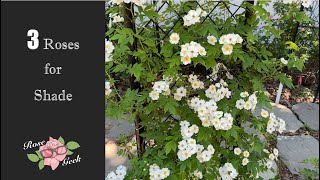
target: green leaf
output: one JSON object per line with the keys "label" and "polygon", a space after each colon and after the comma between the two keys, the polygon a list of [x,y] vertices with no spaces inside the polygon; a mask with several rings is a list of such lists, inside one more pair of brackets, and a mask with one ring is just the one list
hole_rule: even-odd
{"label": "green leaf", "polygon": [[67,146],[68,149],[73,150],[79,148],[80,146],[77,142],[73,141],[69,141],[71,142],[68,142],[66,146]]}
{"label": "green leaf", "polygon": [[173,45],[168,43],[167,45],[163,46],[160,53],[163,54],[164,57],[171,57],[173,53]]}
{"label": "green leaf", "polygon": [[274,77],[275,80],[279,80],[282,84],[290,88],[291,89],[294,87],[291,80],[288,79],[285,74],[280,74]]}
{"label": "green leaf", "polygon": [[205,62],[206,69],[214,68],[216,65],[216,61],[212,59],[210,59],[206,61]]}
{"label": "green leaf", "polygon": [[44,160],[42,160],[40,161],[39,162],[38,166],[40,171],[41,170],[44,168]]}
{"label": "green leaf", "polygon": [[297,12],[296,15],[296,20],[300,23],[307,22],[311,21],[311,18],[306,15],[305,12]]}
{"label": "green leaf", "polygon": [[142,64],[135,63],[132,68],[129,68],[129,72],[132,76],[133,74],[137,81],[141,80],[140,79],[141,73],[145,70],[142,65]]}
{"label": "green leaf", "polygon": [[58,140],[61,144],[65,144],[65,143],[64,139],[60,136],[58,139]]}
{"label": "green leaf", "polygon": [[148,39],[143,42],[143,43],[150,47],[155,47],[156,46],[154,42],[149,39]]}
{"label": "green leaf", "polygon": [[206,127],[200,127],[199,130],[197,138],[197,141],[201,141],[204,140],[204,141],[208,139],[208,137],[209,139],[208,134],[210,134],[209,129]]}
{"label": "green leaf", "polygon": [[27,154],[28,159],[33,162],[38,162],[39,160],[39,159],[38,155],[34,154]]}
{"label": "green leaf", "polygon": [[177,147],[177,146],[176,142],[172,141],[169,141],[165,146],[165,150],[166,154],[168,154],[172,151],[171,150],[175,152]]}
{"label": "green leaf", "polygon": [[254,77],[253,79],[252,77],[251,83],[252,81],[253,89],[256,91],[258,91],[263,89],[263,83],[262,83],[260,78],[258,77]]}
{"label": "green leaf", "polygon": [[67,154],[68,155],[72,155],[74,153],[72,151],[68,149]]}
{"label": "green leaf", "polygon": [[284,44],[288,45],[287,48],[289,49],[298,50],[298,46],[293,42],[291,41],[289,41]]}
{"label": "green leaf", "polygon": [[39,158],[39,159],[43,159],[43,157],[39,151],[37,149],[36,153]]}
{"label": "green leaf", "polygon": [[172,140],[173,138],[173,136],[168,136],[164,139],[167,140]]}
{"label": "green leaf", "polygon": [[115,67],[112,71],[112,72],[116,72],[116,73],[125,71],[127,69],[127,65],[125,64],[120,64],[116,66]]}
{"label": "green leaf", "polygon": [[264,27],[268,34],[270,33],[277,38],[281,38],[281,36],[280,36],[283,32],[283,30],[276,29],[275,27],[270,26],[266,26]]}
{"label": "green leaf", "polygon": [[164,111],[167,112],[169,111],[172,115],[175,115],[176,113],[176,106],[177,106],[179,105],[175,102],[170,101],[166,103],[164,107]]}
{"label": "green leaf", "polygon": [[121,38],[122,35],[118,34],[114,35],[109,39],[112,40],[116,40],[120,38]]}
{"label": "green leaf", "polygon": [[145,14],[148,18],[153,19],[156,17],[159,17],[159,14],[155,11],[151,9],[150,9],[146,11],[145,10]]}
{"label": "green leaf", "polygon": [[251,57],[247,55],[244,55],[244,59],[242,61],[242,65],[244,70],[247,69],[247,68],[252,66],[254,62],[254,58]]}
{"label": "green leaf", "polygon": [[238,140],[238,133],[236,129],[234,128],[235,126],[230,130],[231,132],[231,136],[237,140]]}
{"label": "green leaf", "polygon": [[180,167],[180,173],[184,172],[186,168],[186,163],[182,163]]}

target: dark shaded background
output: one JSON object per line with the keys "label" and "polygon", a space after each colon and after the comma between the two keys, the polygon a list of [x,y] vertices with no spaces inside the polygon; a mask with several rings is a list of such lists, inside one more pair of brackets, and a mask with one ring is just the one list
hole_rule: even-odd
{"label": "dark shaded background", "polygon": [[[1,2],[1,172],[1,180],[16,180],[21,179],[36,180],[45,179],[50,180],[81,179],[98,180],[104,178],[104,56],[104,31],[105,25],[104,2]],[[48,140],[49,136],[57,138],[61,136],[67,141],[75,140],[82,146],[74,151],[74,155],[68,156],[72,159],[80,155],[81,163],[65,166],[60,166],[54,171],[48,166],[39,172],[38,164],[27,160],[27,154],[32,153],[38,149],[23,150],[23,143],[29,140],[36,141]],[[69,102],[35,102],[33,98],[35,89],[45,89],[49,92],[59,93],[63,89],[73,94],[73,100]],[[57,41],[80,42],[80,50],[43,50],[43,43],[42,38],[51,38]],[[27,45],[27,33],[28,29],[37,29],[40,34],[40,47],[36,50],[28,50]],[[49,62],[53,66],[62,66],[62,75],[44,75],[44,65]]]}

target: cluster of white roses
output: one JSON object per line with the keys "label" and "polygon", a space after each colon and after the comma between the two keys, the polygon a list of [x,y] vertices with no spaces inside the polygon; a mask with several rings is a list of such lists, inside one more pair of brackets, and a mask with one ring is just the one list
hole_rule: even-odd
{"label": "cluster of white roses", "polygon": [[194,58],[199,56],[197,55],[204,56],[207,54],[207,53],[204,47],[200,44],[196,42],[192,41],[189,43],[187,43],[181,46],[180,57],[181,55],[181,62],[185,65],[190,64],[191,62],[191,58]]}
{"label": "cluster of white roses", "polygon": [[214,126],[216,130],[228,130],[232,128],[233,122],[233,118],[230,113],[224,113],[221,111],[217,111],[217,106],[216,101],[212,100],[206,101],[197,97],[193,97],[189,102],[189,107],[197,112],[198,116],[201,121],[203,126],[206,127]]}
{"label": "cluster of white roses", "polygon": [[283,3],[286,4],[298,3],[302,3],[302,5],[306,8],[310,7],[312,4],[312,0],[283,0]]}
{"label": "cluster of white roses", "polygon": [[[243,156],[244,158],[242,160],[242,165],[244,166],[248,164],[249,163],[249,159],[248,158],[250,154],[246,149],[245,151],[243,151]],[[239,155],[242,153],[242,150],[241,149],[237,147],[238,148],[234,148],[234,154]]]}
{"label": "cluster of white roses", "polygon": [[221,177],[222,180],[226,180],[235,179],[238,175],[237,171],[236,170],[231,163],[225,163],[224,166],[219,168],[219,173]]}
{"label": "cluster of white roses", "polygon": [[110,86],[110,82],[105,82],[105,94],[106,96],[111,95],[109,94],[113,91],[112,90]]}
{"label": "cluster of white roses", "polygon": [[149,169],[150,180],[161,180],[167,178],[170,174],[170,170],[168,168],[164,168],[160,169],[160,167],[158,165],[154,164],[150,166]]}
{"label": "cluster of white roses", "polygon": [[218,78],[218,74],[220,70],[223,71],[225,71],[225,74],[228,79],[233,79],[233,76],[229,71],[225,65],[221,63],[217,63],[213,69],[212,67],[212,73],[206,76],[208,77],[205,77],[211,81],[216,81]]}
{"label": "cluster of white roses", "polygon": [[194,171],[193,174],[197,179],[202,179],[203,177],[203,176],[202,172],[197,169],[197,170]]}
{"label": "cluster of white roses", "polygon": [[208,145],[207,150],[204,150],[204,146],[202,145],[197,144],[195,139],[192,138],[193,135],[198,133],[199,129],[198,125],[194,125],[190,126],[190,123],[187,121],[182,121],[180,122],[181,130],[181,134],[183,138],[179,143],[178,148],[179,150],[177,154],[180,161],[183,161],[191,157],[192,155],[197,154],[197,156],[196,156],[200,163],[209,161],[212,157],[213,153],[214,155],[215,150],[212,145]]}
{"label": "cluster of white roses", "polygon": [[172,33],[169,38],[170,40],[168,41],[172,44],[178,44],[180,39],[180,37],[178,33]]}
{"label": "cluster of white roses", "polygon": [[111,41],[109,41],[105,39],[105,62],[109,62],[112,61],[112,52],[113,52],[115,48]]}
{"label": "cluster of white roses", "polygon": [[112,13],[110,14],[109,15],[109,16],[111,19],[113,23],[117,23],[125,21],[123,20],[125,19],[116,13]]}
{"label": "cluster of white roses", "polygon": [[254,93],[249,96],[249,93],[245,91],[246,92],[241,92],[240,95],[242,98],[247,98],[246,102],[244,99],[240,99],[236,101],[236,108],[240,109],[240,110],[242,109],[249,110],[253,111],[256,107],[257,101],[258,103],[255,93]]}
{"label": "cluster of white roses", "polygon": [[197,97],[193,97],[188,103],[190,108],[196,111],[200,120],[201,118],[206,116],[213,115],[216,111],[218,107],[215,101],[213,100],[206,101]]}
{"label": "cluster of white roses", "polygon": [[146,4],[147,0],[112,0],[112,3],[118,5],[120,5],[122,3],[133,3],[138,6],[145,7],[145,2]]}
{"label": "cluster of white roses", "polygon": [[174,99],[178,101],[179,101],[184,97],[186,97],[186,93],[187,91],[185,87],[179,87],[178,89],[177,87],[176,93],[174,95]]}
{"label": "cluster of white roses", "polygon": [[276,117],[274,113],[270,113],[269,115],[268,111],[267,111],[263,109],[261,109],[261,113],[260,113],[263,118],[268,118],[269,116],[269,119],[267,125],[267,132],[271,133],[275,131],[279,131],[277,132],[281,133],[286,129],[285,127],[286,125],[284,120],[278,117],[278,118]]}
{"label": "cluster of white roses", "polygon": [[209,160],[213,157],[212,156],[215,152],[215,151],[214,147],[210,144],[209,146],[208,144],[207,150],[204,150],[204,146],[202,145],[198,145],[197,148],[198,146],[197,156],[196,156],[200,163],[206,162],[211,161]]}
{"label": "cluster of white roses", "polygon": [[171,93],[170,86],[170,81],[166,80],[162,80],[160,81],[156,81],[153,86],[153,90],[149,93],[149,98],[150,96],[152,100],[158,100],[159,98],[159,94],[162,93],[164,95],[169,95]]}
{"label": "cluster of white roses", "polygon": [[269,156],[268,158],[271,160],[278,160],[279,153],[278,149],[274,148],[271,153],[269,150],[265,149],[263,149],[264,152],[270,155]]}
{"label": "cluster of white roses", "polygon": [[200,22],[200,17],[205,17],[207,14],[207,12],[202,10],[201,8],[197,8],[196,10],[190,10],[183,18],[185,27],[186,26],[190,26],[199,22]]}
{"label": "cluster of white roses", "polygon": [[178,154],[178,159],[179,157],[180,161],[183,161],[187,159],[197,152],[197,147],[196,140],[192,138],[193,135],[198,133],[199,129],[200,128],[196,125],[194,125],[190,126],[190,123],[187,121],[182,121],[180,122],[181,130],[181,135],[183,139],[183,140],[178,143],[179,144],[178,147],[179,150],[177,154]]}
{"label": "cluster of white roses", "polygon": [[123,180],[125,177],[127,172],[126,171],[126,167],[121,165],[119,166],[118,166],[115,172],[113,171],[112,171],[107,175],[106,180]]}
{"label": "cluster of white roses", "polygon": [[282,133],[286,128],[286,124],[284,120],[278,117],[276,117],[274,113],[270,113],[269,118],[269,120],[267,124],[267,132],[271,134],[272,133],[275,131],[279,131],[277,132]]}
{"label": "cluster of white roses", "polygon": [[226,98],[230,98],[231,95],[231,91],[227,88],[228,84],[222,79],[221,78],[219,83],[217,83],[213,84],[209,86],[209,87],[205,92],[206,96],[211,99],[217,102],[221,100],[226,97]]}
{"label": "cluster of white roses", "polygon": [[267,149],[263,149],[263,151],[268,154],[269,154],[269,159],[265,164],[265,166],[269,169],[271,169],[273,164],[273,160],[278,160],[279,153],[278,149],[274,148],[272,153],[268,150]]}
{"label": "cluster of white roses", "polygon": [[233,45],[238,44],[236,43],[240,44],[244,41],[243,40],[241,36],[237,34],[235,34],[231,33],[233,34],[228,34],[221,36],[219,40],[219,44],[223,44],[222,49],[222,51],[224,55],[228,55],[232,54],[233,50]]}
{"label": "cluster of white roses", "polygon": [[[180,122],[181,130],[181,135],[185,141],[185,139],[187,139],[191,138],[193,135],[198,133],[199,129],[200,128],[196,125],[194,125],[190,126],[190,123],[187,121],[182,121]],[[183,144],[180,145],[182,145],[181,148],[184,148]]]}
{"label": "cluster of white roses", "polygon": [[188,82],[192,83],[191,84],[191,87],[196,90],[197,89],[204,89],[204,82],[203,82],[200,80],[199,80],[197,75],[191,74],[190,74],[188,78]]}

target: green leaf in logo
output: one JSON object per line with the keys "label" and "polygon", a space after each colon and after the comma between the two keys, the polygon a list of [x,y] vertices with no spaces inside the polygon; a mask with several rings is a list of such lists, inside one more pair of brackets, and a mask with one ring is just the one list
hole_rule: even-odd
{"label": "green leaf in logo", "polygon": [[33,162],[38,162],[39,160],[39,159],[38,155],[34,154],[27,154],[28,159]]}
{"label": "green leaf in logo", "polygon": [[68,142],[66,146],[67,146],[68,149],[73,150],[79,148],[80,146],[77,142],[73,141],[69,141],[71,142]]}
{"label": "green leaf in logo", "polygon": [[65,144],[65,143],[64,139],[60,136],[58,140],[61,144]]}
{"label": "green leaf in logo", "polygon": [[39,159],[43,159],[43,157],[39,151],[36,151],[36,153],[39,158]]}
{"label": "green leaf in logo", "polygon": [[38,166],[40,171],[41,170],[44,168],[44,160],[42,160],[40,161],[39,162]]}
{"label": "green leaf in logo", "polygon": [[67,155],[72,155],[74,153],[70,150],[68,150],[67,153]]}

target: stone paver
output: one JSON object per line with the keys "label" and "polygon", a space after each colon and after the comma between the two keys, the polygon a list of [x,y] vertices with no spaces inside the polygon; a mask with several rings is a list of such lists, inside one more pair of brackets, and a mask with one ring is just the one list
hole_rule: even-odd
{"label": "stone paver", "polygon": [[303,135],[299,136],[278,136],[277,141],[277,147],[279,150],[279,155],[281,159],[285,164],[292,174],[299,174],[299,172],[305,168],[313,168],[311,165],[300,163],[306,159],[315,158],[319,158],[319,141],[314,138],[314,137],[307,135]]}
{"label": "stone paver", "polygon": [[265,172],[259,174],[259,176],[263,178],[265,180],[269,180],[273,179],[277,176],[278,172],[278,168],[276,163],[274,160],[273,163],[272,167],[274,171],[273,173],[270,169],[269,169]]}
{"label": "stone paver", "polygon": [[[286,123],[286,130],[283,132],[294,132],[301,128],[302,127],[304,127],[303,123],[297,119],[297,118],[291,110],[285,106],[284,106],[280,104],[271,103],[273,108],[272,107],[272,112],[278,117],[283,119]],[[256,116],[260,116],[260,113],[262,108],[258,107],[257,107],[253,114]],[[270,109],[264,108],[266,110],[271,111]]]}
{"label": "stone paver", "polygon": [[116,169],[119,165],[123,165],[127,167],[128,167],[129,163],[128,164],[129,159],[128,156],[119,156],[117,153],[120,148],[124,148],[119,146],[116,142],[118,142],[119,141],[121,137],[129,137],[133,136],[132,139],[127,143],[126,147],[131,147],[130,152],[130,156],[136,155],[136,151],[135,138],[134,136],[135,132],[134,123],[130,123],[127,119],[130,117],[128,115],[124,115],[123,119],[116,119],[106,118],[105,121],[105,172],[106,176],[109,172],[116,170]]}
{"label": "stone paver", "polygon": [[319,130],[319,104],[311,103],[300,103],[293,106],[292,109],[298,116],[301,121],[307,125],[310,129],[315,130]]}
{"label": "stone paver", "polygon": [[128,118],[128,116],[124,116],[124,119],[118,120],[119,119],[114,119],[106,118],[105,121],[105,131],[106,129],[105,139],[106,143],[109,141],[114,141],[116,142],[120,140],[121,136],[129,137],[135,134],[135,130],[134,125],[133,123],[129,123],[125,118]]}
{"label": "stone paver", "polygon": [[116,169],[119,165],[123,165],[127,167],[128,167],[128,157],[126,156],[119,156],[117,153],[120,148],[115,142],[111,141],[110,141],[106,144],[105,145],[105,172],[106,176],[109,172],[116,170]]}
{"label": "stone paver", "polygon": [[266,144],[267,140],[266,139],[262,133],[258,131],[253,128],[252,128],[249,126],[253,123],[247,121],[246,123],[242,124],[242,127],[244,127],[244,131],[248,134],[253,134],[257,135],[260,140],[263,144]]}

